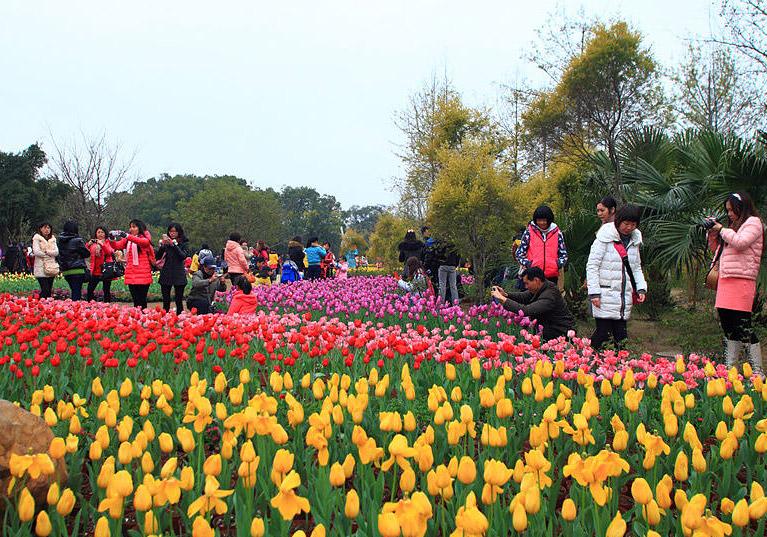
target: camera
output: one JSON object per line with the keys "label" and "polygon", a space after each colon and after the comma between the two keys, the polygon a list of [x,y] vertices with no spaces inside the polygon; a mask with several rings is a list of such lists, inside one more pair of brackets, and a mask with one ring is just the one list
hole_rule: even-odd
{"label": "camera", "polygon": [[707,218],[699,225],[705,230],[709,230],[713,228],[717,223],[717,220],[713,218]]}
{"label": "camera", "polygon": [[128,235],[124,232],[119,230],[111,230],[108,235],[111,241],[112,240],[117,240],[121,238],[123,238]]}

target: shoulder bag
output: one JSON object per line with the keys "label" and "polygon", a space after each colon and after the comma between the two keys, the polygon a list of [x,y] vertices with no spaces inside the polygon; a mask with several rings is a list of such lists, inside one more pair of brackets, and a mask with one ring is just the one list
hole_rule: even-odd
{"label": "shoulder bag", "polygon": [[718,287],[720,260],[724,246],[723,242],[720,237],[719,241],[719,245],[717,249],[716,254],[709,270],[705,278],[705,287],[712,290],[716,290]]}
{"label": "shoulder bag", "polygon": [[639,295],[634,275],[629,263],[627,251],[622,242],[618,241],[613,243],[613,244],[621,259],[632,286],[632,304],[639,304]]}

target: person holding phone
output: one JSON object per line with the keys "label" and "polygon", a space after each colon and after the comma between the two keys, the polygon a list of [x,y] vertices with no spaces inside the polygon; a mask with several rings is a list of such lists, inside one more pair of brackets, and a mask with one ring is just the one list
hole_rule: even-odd
{"label": "person holding phone", "polygon": [[94,292],[98,285],[102,283],[105,303],[111,302],[111,280],[102,278],[104,262],[106,263],[114,261],[114,251],[107,239],[108,231],[104,226],[98,226],[95,231],[92,238],[88,241],[87,246],[90,252],[91,272],[91,277],[88,283],[86,293],[86,299],[91,302],[94,298]]}
{"label": "person holding phone", "polygon": [[164,260],[159,276],[164,310],[170,312],[171,296],[171,291],[175,292],[175,303],[177,315],[183,311],[183,300],[184,290],[187,284],[187,274],[185,262],[189,256],[188,241],[181,225],[177,223],[171,223],[167,228],[167,232],[162,235],[158,252],[158,258]]}

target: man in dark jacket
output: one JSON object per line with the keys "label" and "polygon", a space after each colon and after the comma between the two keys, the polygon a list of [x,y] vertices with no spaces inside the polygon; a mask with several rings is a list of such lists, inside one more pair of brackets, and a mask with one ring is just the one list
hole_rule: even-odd
{"label": "man in dark jacket", "polygon": [[492,296],[500,302],[505,309],[514,312],[522,311],[524,315],[534,320],[543,327],[542,340],[547,341],[566,335],[568,331],[575,329],[575,322],[566,305],[557,285],[547,280],[542,269],[538,267],[533,267],[523,271],[522,278],[527,290],[523,292],[513,293],[506,293],[499,287],[493,287]]}
{"label": "man in dark jacket", "polygon": [[189,309],[196,308],[198,314],[207,314],[211,312],[211,305],[217,291],[221,292],[226,291],[226,285],[224,282],[225,275],[220,275],[216,273],[216,268],[215,261],[212,256],[207,256],[200,261],[200,270],[193,274],[191,288],[187,300],[187,305]]}

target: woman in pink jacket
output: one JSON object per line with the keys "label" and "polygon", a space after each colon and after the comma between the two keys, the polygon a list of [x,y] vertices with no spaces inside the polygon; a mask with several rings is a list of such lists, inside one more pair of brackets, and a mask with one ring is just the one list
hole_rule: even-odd
{"label": "woman in pink jacket", "polygon": [[248,272],[249,268],[248,262],[241,244],[241,235],[236,232],[230,234],[229,239],[226,244],[224,254],[224,260],[227,264],[229,277],[232,283],[235,284]]}
{"label": "woman in pink jacket", "polygon": [[155,257],[151,240],[151,236],[143,221],[135,219],[130,221],[128,234],[119,231],[120,238],[116,240],[110,240],[110,244],[114,250],[125,250],[125,282],[129,287],[134,307],[146,308],[148,291],[152,281],[152,261]]}
{"label": "woman in pink jacket", "polygon": [[730,228],[725,228],[720,222],[715,222],[708,234],[709,246],[719,258],[719,275],[715,304],[726,339],[726,358],[728,366],[736,365],[745,344],[748,350],[748,355],[754,369],[761,371],[762,365],[760,344],[752,327],[752,312],[756,290],[756,285],[764,244],[764,226],[752,201],[748,195],[742,192],[730,194],[724,203],[729,218]]}

